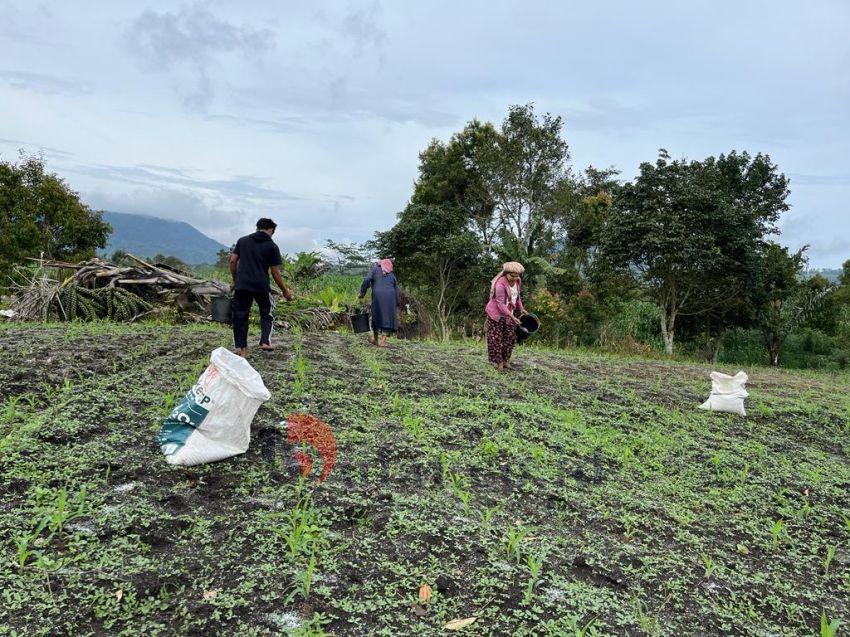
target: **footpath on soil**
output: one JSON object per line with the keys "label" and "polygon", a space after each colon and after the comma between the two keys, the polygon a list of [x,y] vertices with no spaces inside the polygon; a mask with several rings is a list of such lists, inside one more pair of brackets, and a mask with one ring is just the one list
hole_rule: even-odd
{"label": "footpath on soil", "polygon": [[[164,418],[206,366],[212,349],[229,343],[229,332],[216,327],[94,324],[53,326],[0,325],[0,635],[277,635],[716,635],[793,636],[819,634],[822,615],[850,627],[850,377],[752,368],[746,417],[698,410],[710,391],[709,366],[527,349],[518,351],[518,371],[502,375],[489,368],[481,346],[399,341],[380,351],[350,334],[283,335],[274,354],[253,353],[251,361],[273,395],[255,416],[248,453],[219,463],[187,468],[167,466],[155,439]],[[312,449],[290,445],[281,423],[292,413],[312,414],[330,425],[337,441],[336,467],[320,485],[321,459]],[[308,453],[317,464],[308,479],[299,481],[299,454]]]}

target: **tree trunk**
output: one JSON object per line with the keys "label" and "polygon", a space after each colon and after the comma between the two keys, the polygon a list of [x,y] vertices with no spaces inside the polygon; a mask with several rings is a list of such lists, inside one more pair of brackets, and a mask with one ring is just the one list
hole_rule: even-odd
{"label": "tree trunk", "polygon": [[774,340],[768,346],[768,350],[770,361],[771,366],[778,367],[779,365],[781,350],[781,346],[779,342]]}
{"label": "tree trunk", "polygon": [[668,356],[672,356],[674,349],[674,327],[676,315],[676,311],[672,309],[669,310],[670,315],[668,319],[668,307],[662,307],[661,315],[660,319],[662,336],[664,343],[665,351]]}
{"label": "tree trunk", "polygon": [[721,338],[723,331],[722,325],[718,327],[717,333],[713,336],[711,334],[711,324],[710,319],[706,318],[706,329],[705,336],[706,338],[705,353],[706,360],[716,364],[721,344]]}

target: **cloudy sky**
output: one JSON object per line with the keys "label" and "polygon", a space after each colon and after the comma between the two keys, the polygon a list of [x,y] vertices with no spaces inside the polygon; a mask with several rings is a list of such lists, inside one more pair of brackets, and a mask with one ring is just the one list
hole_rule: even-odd
{"label": "cloudy sky", "polygon": [[287,250],[311,248],[327,239],[362,240],[389,226],[410,195],[419,152],[433,137],[446,139],[473,117],[500,122],[510,104],[533,102],[538,110],[563,115],[574,168],[615,165],[628,179],[663,146],[675,157],[701,158],[734,149],[768,153],[792,181],[792,210],[783,221],[783,242],[794,247],[809,243],[812,267],[837,267],[850,253],[850,2],[843,0],[581,1],[490,0],[401,2],[345,0],[309,3],[283,0],[132,2],[0,0],[0,159],[15,159],[19,149],[38,153],[93,207],[186,220],[226,245],[250,230],[257,216],[273,216],[281,226],[275,239]]}

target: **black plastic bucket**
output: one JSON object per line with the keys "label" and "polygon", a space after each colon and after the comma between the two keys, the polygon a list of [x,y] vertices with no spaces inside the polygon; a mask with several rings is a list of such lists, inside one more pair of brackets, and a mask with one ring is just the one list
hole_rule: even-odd
{"label": "black plastic bucket", "polygon": [[353,314],[350,317],[352,328],[355,333],[364,333],[370,331],[369,313],[365,311]]}
{"label": "black plastic bucket", "polygon": [[232,311],[231,298],[227,296],[217,296],[212,299],[211,306],[211,312],[213,321],[230,324],[232,321]]}
{"label": "black plastic bucket", "polygon": [[527,314],[520,317],[520,325],[517,326],[517,339],[519,343],[523,342],[533,334],[539,330],[540,324],[539,320],[534,314]]}

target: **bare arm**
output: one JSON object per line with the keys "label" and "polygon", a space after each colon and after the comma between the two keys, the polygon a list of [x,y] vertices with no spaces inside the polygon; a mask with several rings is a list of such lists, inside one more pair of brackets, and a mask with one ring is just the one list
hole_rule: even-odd
{"label": "bare arm", "polygon": [[293,296],[291,292],[286,286],[280,273],[279,266],[271,266],[270,269],[272,277],[278,287],[281,291],[283,295],[288,301],[292,300]]}
{"label": "bare arm", "polygon": [[231,254],[230,258],[229,265],[230,272],[232,276],[232,280],[231,289],[235,288],[237,273],[237,265],[239,258],[239,254]]}

